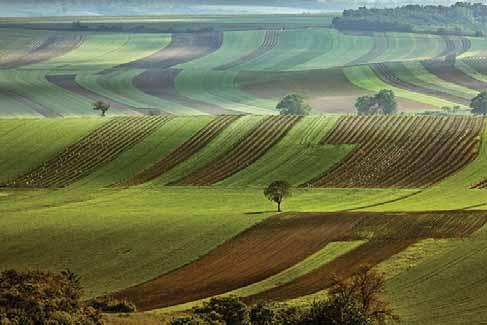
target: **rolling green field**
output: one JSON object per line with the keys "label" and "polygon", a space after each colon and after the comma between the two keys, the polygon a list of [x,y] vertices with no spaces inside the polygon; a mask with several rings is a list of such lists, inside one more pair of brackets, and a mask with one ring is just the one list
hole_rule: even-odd
{"label": "rolling green field", "polygon": [[[444,106],[460,105],[466,109],[468,101],[479,91],[454,80],[444,80],[425,70],[420,63],[430,60],[441,62],[449,55],[456,54],[459,78],[470,76],[483,82],[486,78],[477,68],[466,68],[468,61],[484,57],[487,50],[487,40],[479,37],[444,37],[436,35],[405,33],[343,33],[329,27],[330,16],[309,15],[297,16],[275,16],[218,17],[129,17],[79,18],[89,28],[70,31],[65,18],[41,18],[28,21],[21,19],[2,19],[1,37],[3,44],[0,54],[0,117],[41,116],[82,116],[95,114],[90,106],[97,99],[115,102],[110,113],[114,115],[153,114],[198,115],[226,113],[235,114],[273,114],[279,98],[288,92],[304,93],[316,112],[333,113],[353,112],[357,94],[366,94],[384,88],[393,89],[399,98],[399,111],[414,111],[437,110]],[[322,83],[333,84],[338,69],[348,77],[340,80],[339,89],[348,89],[350,96],[336,96],[328,92],[324,84],[319,92],[306,92],[318,72]],[[413,84],[413,88],[400,86],[380,79],[368,66],[377,63],[387,63],[393,76],[404,82]],[[262,91],[251,91],[266,82],[268,73],[281,74],[300,79],[290,87],[283,88],[280,80],[264,87]],[[255,77],[240,84],[241,78],[250,74]],[[104,24],[112,29],[108,31],[96,30]],[[144,80],[146,72],[158,78]],[[60,83],[52,82],[53,75],[61,79]],[[145,28],[134,32],[137,23]],[[443,93],[457,96],[452,99]]]}
{"label": "rolling green field", "polygon": [[[306,304],[326,294],[328,277],[334,273],[349,274],[365,263],[386,274],[386,296],[404,324],[479,324],[487,322],[485,290],[487,197],[484,187],[487,177],[487,131],[485,119],[468,113],[470,100],[487,86],[487,38],[389,32],[341,32],[331,28],[331,15],[300,15],[251,16],[77,17],[86,28],[74,31],[71,18],[0,19],[0,242],[0,269],[43,269],[57,271],[68,268],[81,276],[86,298],[116,294],[133,301],[142,312],[127,317],[109,316],[109,324],[163,324],[175,314],[201,304],[214,296],[238,295],[247,301],[274,300],[292,305]],[[394,116],[355,116],[355,99],[384,89],[395,91],[399,113]],[[279,116],[275,107],[280,99],[290,93],[302,94],[313,108],[310,116]],[[292,195],[283,201],[284,213],[277,213],[275,204],[265,198],[263,189],[277,179],[290,183]],[[432,116],[421,114],[459,105],[462,109],[462,116]],[[112,104],[106,117],[98,117],[91,104],[98,99]]]}
{"label": "rolling green field", "polygon": [[[293,213],[313,212],[360,213],[384,213],[449,210],[467,215],[472,211],[480,211],[487,205],[484,190],[470,190],[472,185],[486,178],[485,165],[487,132],[483,129],[477,158],[460,170],[454,172],[433,186],[422,188],[320,188],[297,186],[326,172],[360,146],[323,144],[321,140],[336,128],[342,116],[329,115],[304,117],[274,145],[252,164],[222,181],[207,187],[173,186],[169,184],[203,167],[245,140],[266,116],[244,116],[231,123],[204,147],[155,180],[135,187],[119,188],[109,185],[133,176],[192,139],[215,117],[172,117],[154,132],[78,181],[65,188],[21,188],[3,187],[0,191],[0,223],[4,245],[0,252],[1,268],[36,268],[58,270],[68,267],[81,275],[88,297],[110,293],[145,282],[194,262],[248,229],[258,229],[261,222],[274,218],[276,207],[263,196],[261,188],[276,178],[285,179],[295,185],[292,196],[284,201],[284,208],[293,218]],[[387,276],[387,294],[395,309],[405,323],[457,324],[467,319],[477,322],[485,322],[482,271],[487,262],[483,253],[485,244],[485,226],[465,238],[424,239],[377,265]],[[2,183],[24,174],[59,154],[107,121],[100,118],[76,119],[0,119]],[[291,284],[365,245],[370,236],[357,241],[334,242],[324,246],[298,263],[271,276],[223,294],[234,294],[246,297]],[[201,302],[189,302],[181,305],[159,310],[146,317],[165,318],[167,313],[186,309]],[[314,295],[299,298],[300,304],[313,299]]]}

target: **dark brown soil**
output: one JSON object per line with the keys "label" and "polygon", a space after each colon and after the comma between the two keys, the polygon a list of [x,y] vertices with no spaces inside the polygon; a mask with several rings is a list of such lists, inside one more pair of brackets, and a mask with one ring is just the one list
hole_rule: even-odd
{"label": "dark brown soil", "polygon": [[481,81],[471,77],[455,67],[454,66],[443,61],[426,61],[422,63],[426,69],[431,73],[446,81],[479,91],[479,92],[487,90],[487,84]]}

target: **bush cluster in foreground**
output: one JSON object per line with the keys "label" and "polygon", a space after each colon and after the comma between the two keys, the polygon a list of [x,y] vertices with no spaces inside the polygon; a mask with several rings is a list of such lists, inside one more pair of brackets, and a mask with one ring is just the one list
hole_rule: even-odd
{"label": "bush cluster in foreground", "polygon": [[275,324],[294,325],[380,325],[398,322],[398,318],[393,313],[389,306],[382,298],[384,287],[384,276],[364,267],[349,279],[336,279],[330,290],[327,299],[315,301],[310,306],[302,307],[292,307],[273,304],[259,303],[249,307],[236,297],[213,298],[202,306],[193,310],[192,315],[179,318],[172,321],[170,325],[271,325]]}

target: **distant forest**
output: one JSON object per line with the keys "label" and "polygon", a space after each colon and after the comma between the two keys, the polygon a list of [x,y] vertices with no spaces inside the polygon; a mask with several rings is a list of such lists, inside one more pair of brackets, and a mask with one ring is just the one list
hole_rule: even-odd
{"label": "distant forest", "polygon": [[381,9],[361,7],[356,10],[345,10],[342,17],[336,17],[333,21],[333,26],[338,29],[343,30],[380,31],[421,32],[431,32],[440,34],[467,35],[473,35],[482,36],[487,28],[487,5],[479,4],[461,3],[460,2],[450,6],[414,5],[408,5],[396,8],[391,8]]}

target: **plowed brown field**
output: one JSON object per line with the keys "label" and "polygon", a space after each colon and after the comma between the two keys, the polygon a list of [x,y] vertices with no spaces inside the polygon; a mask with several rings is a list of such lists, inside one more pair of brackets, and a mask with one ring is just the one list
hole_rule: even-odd
{"label": "plowed brown field", "polygon": [[215,138],[221,132],[233,122],[239,118],[238,116],[222,116],[216,118],[205,127],[184,143],[158,162],[147,169],[140,172],[132,178],[116,185],[125,186],[132,186],[141,184],[152,180],[160,176],[187,159],[203,148]]}
{"label": "plowed brown field", "polygon": [[426,238],[446,238],[467,236],[484,225],[487,220],[487,213],[480,211],[442,211],[438,212],[386,213],[353,212],[280,214],[269,218],[222,245],[195,262],[156,279],[116,294],[120,298],[126,298],[134,302],[141,311],[179,304],[219,294],[263,280],[296,264],[333,241],[361,240],[368,239],[367,243],[312,272],[285,285],[245,299],[250,302],[260,299],[283,300],[309,294],[328,287],[333,273],[344,275],[352,274],[357,267],[365,263],[374,265],[399,252],[416,241]]}
{"label": "plowed brown field", "polygon": [[243,140],[228,152],[217,158],[206,166],[194,172],[183,179],[170,185],[185,185],[204,186],[214,184],[234,174],[250,165],[263,155],[293,127],[299,120],[300,116],[270,116],[259,125]]}
{"label": "plowed brown field", "polygon": [[326,144],[357,144],[358,146],[349,156],[321,177],[307,184],[318,187],[353,188],[419,188],[429,186],[454,173],[476,158],[484,122],[482,118],[470,117],[395,116],[391,117],[381,116],[366,117],[362,116],[348,116],[341,118],[334,129],[321,143]]}

